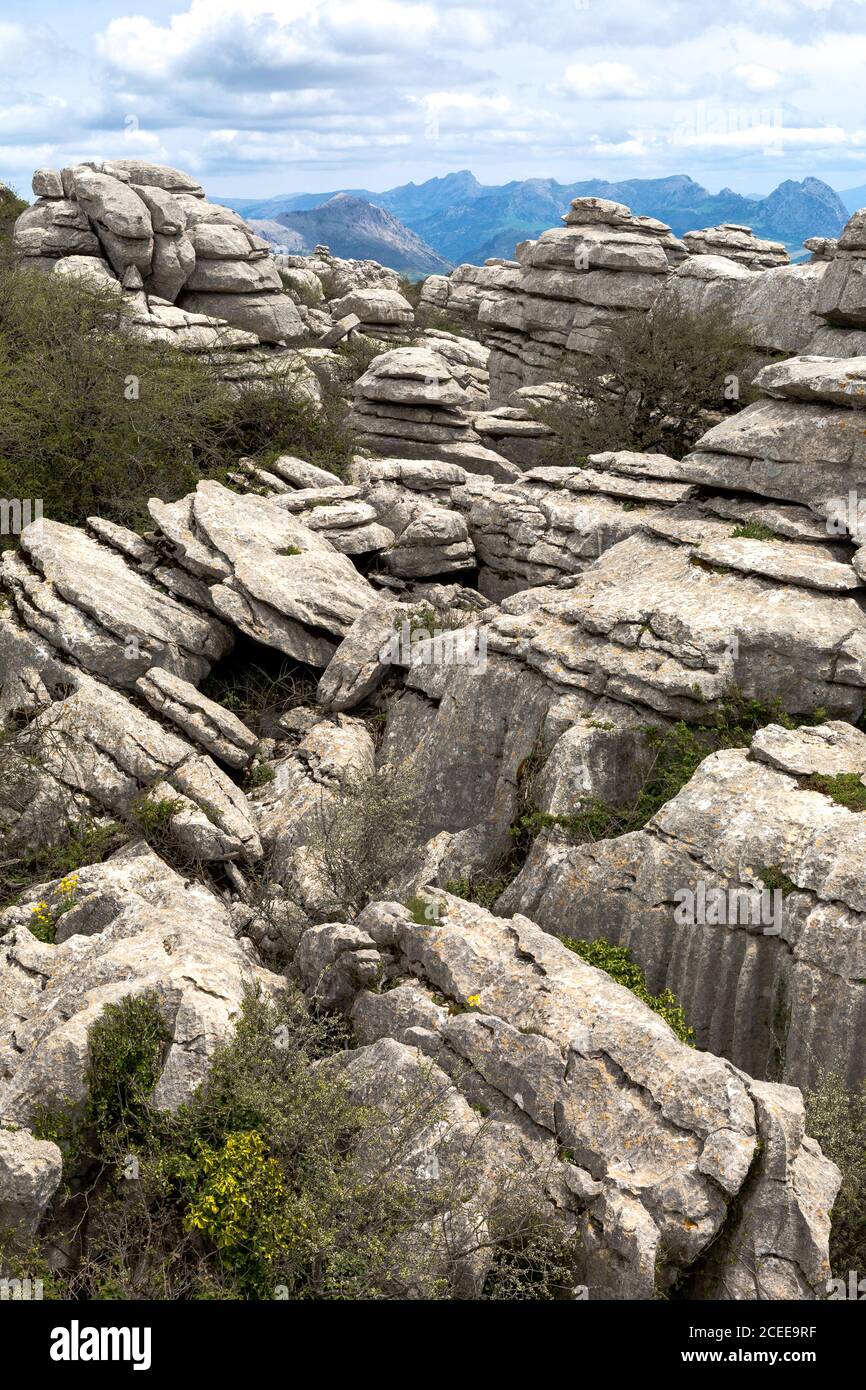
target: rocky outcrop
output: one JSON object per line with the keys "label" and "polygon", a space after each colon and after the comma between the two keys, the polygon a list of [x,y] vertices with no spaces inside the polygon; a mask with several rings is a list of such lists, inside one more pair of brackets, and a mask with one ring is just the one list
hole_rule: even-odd
{"label": "rocky outcrop", "polygon": [[425,347],[399,347],[377,357],[355,383],[353,409],[348,421],[357,432],[360,443],[380,454],[436,457],[436,446],[480,442],[472,430],[466,411],[472,398],[443,354]]}
{"label": "rocky outcrop", "polygon": [[401,339],[411,332],[414,324],[414,314],[411,305],[397,290],[382,287],[374,287],[353,290],[331,303],[330,310],[333,317],[339,320],[349,315],[357,316],[363,332],[371,337]]}
{"label": "rocky outcrop", "polygon": [[[353,1068],[388,1040],[386,1055],[402,1067],[411,1048],[430,1060],[473,1105],[483,1105],[500,1150],[517,1155],[555,1209],[575,1219],[584,1242],[584,1277],[590,1298],[650,1298],[699,1278],[706,1297],[821,1297],[827,1276],[828,1211],[838,1184],[838,1172],[803,1133],[803,1115],[797,1091],[754,1081],[725,1061],[683,1046],[664,1022],[624,990],[521,915],[505,921],[446,893],[426,892],[427,911],[416,918],[398,904],[373,904],[353,924],[313,927],[302,937],[295,964],[307,991],[347,1013],[363,1046]],[[713,1241],[722,1233],[735,1253],[727,1267],[717,1267]],[[385,992],[370,990],[371,973],[386,982]]]}
{"label": "rocky outcrop", "polygon": [[694,255],[682,263],[664,284],[652,310],[668,309],[700,317],[715,313],[729,317],[747,339],[763,352],[804,352],[824,323],[817,308],[827,261],[819,260],[803,265],[787,265],[756,271],[734,259],[721,255],[707,253]]}
{"label": "rocky outcrop", "polygon": [[151,516],[178,563],[215,614],[256,640],[310,665],[326,665],[335,648],[335,642],[374,599],[374,592],[353,566],[321,533],[304,524],[278,496],[273,498],[234,493],[214,482],[201,482],[195,493],[170,505],[154,500],[150,503]]}
{"label": "rocky outcrop", "polygon": [[[212,347],[219,323],[243,334],[221,345],[232,347],[298,341],[305,331],[292,301],[285,294],[266,242],[255,236],[235,211],[207,201],[200,185],[181,171],[132,159],[84,163],[61,171],[39,170],[32,181],[37,201],[20,216],[15,226],[14,246],[24,263],[48,270],[61,269],[64,257],[91,258],[93,273],[115,278],[134,291],[143,290],[142,303],[136,304],[138,331],[151,331],[157,339],[173,332],[178,346]],[[178,314],[171,315],[170,306],[177,303]]]}
{"label": "rocky outcrop", "polygon": [[38,941],[26,927],[39,900],[55,901],[57,884],[47,883],[27,892],[17,905],[0,913],[0,958],[4,985],[0,1001],[0,1122],[27,1126],[41,1107],[79,1106],[85,1097],[90,1028],[108,1004],[147,993],[155,997],[170,1040],[153,1096],[154,1104],[173,1111],[203,1081],[215,1044],[228,1036],[240,1013],[244,990],[258,985],[270,995],[280,988],[279,979],[260,968],[235,935],[228,910],[211,891],[183,878],[140,842],[129,846],[104,863],[79,870],[73,902],[58,920],[56,945]]}
{"label": "rocky outcrop", "polygon": [[521,244],[516,252],[521,271],[519,293],[483,301],[477,319],[491,348],[491,398],[498,404],[517,387],[541,383],[553,375],[564,351],[592,355],[604,352],[611,326],[626,316],[648,311],[671,267],[687,257],[686,249],[665,225],[651,218],[633,216],[624,205],[597,198],[577,198],[563,219],[565,226],[542,233],[538,240]]}
{"label": "rocky outcrop", "polygon": [[27,1130],[0,1127],[0,1229],[6,1237],[10,1235],[25,1248],[34,1237],[60,1183],[62,1175],[62,1153],[55,1143],[35,1139]]}
{"label": "rocky outcrop", "polygon": [[754,1074],[809,1084],[826,1068],[842,1076],[853,1089],[866,1078],[866,1066],[860,1041],[866,1017],[866,933],[860,889],[865,840],[862,813],[833,800],[834,778],[847,775],[857,782],[866,770],[866,737],[847,723],[833,723],[791,730],[770,725],[757,733],[750,748],[716,752],[703,762],[690,782],[639,832],[574,848],[562,836],[542,836],[500,906],[524,913],[557,934],[604,938],[630,947],[645,968],[653,990],[670,986],[682,1001],[700,1047],[728,1057]]}
{"label": "rocky outcrop", "polygon": [[458,266],[448,275],[430,275],[423,281],[419,305],[421,310],[444,315],[449,319],[463,325],[471,332],[483,331],[480,320],[482,307],[488,301],[502,301],[502,314],[507,319],[509,301],[513,306],[520,292],[522,275],[520,262],[494,258],[486,260],[483,266],[466,264]]}
{"label": "rocky outcrop", "polygon": [[718,226],[684,233],[683,242],[691,256],[720,256],[752,269],[766,269],[787,265],[789,259],[784,243],[762,240],[756,237],[750,227],[732,223],[725,223]]}

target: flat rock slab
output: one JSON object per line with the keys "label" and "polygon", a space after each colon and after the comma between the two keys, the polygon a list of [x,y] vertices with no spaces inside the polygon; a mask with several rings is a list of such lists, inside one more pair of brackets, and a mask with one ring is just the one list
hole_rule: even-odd
{"label": "flat rock slab", "polygon": [[863,582],[852,566],[828,557],[825,546],[771,542],[746,538],[706,539],[694,553],[697,559],[708,564],[772,578],[780,582],[833,592],[845,592],[862,587]]}
{"label": "flat rock slab", "polygon": [[183,677],[198,680],[232,647],[231,633],[218,621],[176,600],[133,568],[118,551],[87,536],[82,530],[44,519],[24,529],[21,535],[21,552],[33,568],[28,578],[21,561],[11,557],[4,568],[17,593],[26,592],[29,607],[21,616],[34,623],[33,609],[41,611],[44,619],[37,629],[87,668],[118,685],[131,685],[150,666],[162,665]]}
{"label": "flat rock slab", "polygon": [[796,357],[766,367],[755,377],[755,383],[767,396],[787,400],[816,401],[863,410],[866,406],[866,357],[843,358],[835,360],[809,355]]}

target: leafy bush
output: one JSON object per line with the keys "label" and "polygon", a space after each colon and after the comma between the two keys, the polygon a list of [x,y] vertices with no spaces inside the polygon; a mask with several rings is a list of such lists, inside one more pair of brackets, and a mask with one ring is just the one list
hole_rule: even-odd
{"label": "leafy bush", "polygon": [[455,896],[474,903],[488,910],[492,910],[496,900],[505,890],[508,885],[508,878],[504,875],[493,877],[478,875],[447,882],[444,889]]}
{"label": "leafy bush", "polygon": [[655,995],[650,994],[643,969],[634,961],[629,948],[613,945],[602,938],[592,941],[567,937],[562,942],[588,963],[610,975],[617,983],[627,988],[651,1009],[662,1017],[685,1044],[693,1045],[694,1030],[688,1026],[682,1006],[671,990],[666,989]]}
{"label": "leafy bush", "polygon": [[0,183],[0,265],[11,248],[11,237],[14,224],[19,215],[27,208],[28,203],[17,196],[14,190]]}
{"label": "leafy bush", "polygon": [[45,1119],[39,1133],[64,1143],[67,1188],[54,1213],[54,1228],[79,1256],[60,1276],[62,1296],[87,1299],[363,1298],[448,1297],[460,1259],[489,1247],[495,1257],[486,1297],[558,1297],[573,1284],[577,1249],[517,1178],[506,1180],[488,1209],[461,1232],[448,1214],[474,1198],[464,1173],[423,1183],[413,1182],[419,1134],[435,1123],[446,1129],[437,1085],[422,1081],[388,1118],[351,1099],[333,1053],[343,1045],[342,1031],[333,1021],[310,1015],[301,997],[288,991],[276,1004],[249,994],[233,1037],[214,1051],[207,1082],[175,1113],[157,1111],[149,1101],[166,1041],[155,999],[145,996],[108,1007],[92,1029],[88,1112],[70,1128],[69,1115]]}
{"label": "leafy bush", "polygon": [[[708,413],[736,410],[755,396],[746,386],[753,369],[754,349],[723,313],[692,315],[662,307],[649,315],[624,316],[611,330],[604,358],[571,353],[561,373],[567,391],[561,402],[539,406],[534,413],[555,432],[542,451],[544,463],[574,467],[592,453],[622,449],[663,452],[682,458],[708,426]],[[726,387],[733,378],[738,382],[738,396],[726,399]]]}
{"label": "leafy bush", "polygon": [[73,874],[83,866],[100,862],[119,847],[123,841],[123,829],[117,822],[98,822],[86,816],[76,821],[67,823],[67,837],[50,847],[12,854],[6,845],[6,857],[0,867],[0,909],[14,902],[29,885]]}
{"label": "leafy bush", "polygon": [[731,538],[745,538],[771,542],[775,542],[781,539],[777,533],[759,521],[748,521],[736,526],[731,533]]}
{"label": "leafy bush", "polygon": [[92,513],[135,527],[147,522],[146,499],[155,495],[170,502],[192,489],[201,476],[221,477],[240,457],[264,450],[301,453],[328,466],[345,465],[354,447],[344,427],[345,404],[331,395],[320,411],[292,380],[273,375],[269,382],[233,391],[220,379],[215,362],[165,345],[141,342],[124,331],[126,311],[110,288],[97,289],[77,277],[60,277],[18,267],[0,274],[0,496],[42,499],[47,518],[79,524]]}
{"label": "leafy bush", "polygon": [[130,996],[115,1004],[108,1004],[89,1032],[90,1054],[87,1078],[88,1097],[85,1126],[95,1132],[98,1142],[112,1141],[121,1135],[125,1144],[142,1128],[142,1116],[160,1073],[165,1045],[168,1038],[156,998],[151,992],[137,996]]}
{"label": "leafy bush", "polygon": [[831,1266],[836,1277],[846,1277],[850,1270],[863,1271],[866,1267],[866,1082],[857,1090],[848,1090],[840,1076],[824,1071],[813,1087],[804,1092],[807,1133],[818,1141],[825,1155],[837,1164],[842,1173],[842,1184],[832,1211],[830,1243]]}

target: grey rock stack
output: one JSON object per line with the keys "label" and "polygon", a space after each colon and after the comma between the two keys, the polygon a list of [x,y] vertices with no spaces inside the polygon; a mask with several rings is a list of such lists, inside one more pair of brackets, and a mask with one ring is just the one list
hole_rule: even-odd
{"label": "grey rock stack", "polygon": [[[179,323],[169,315],[157,315],[156,329],[200,327],[208,320],[219,320],[255,338],[249,342],[284,343],[300,339],[305,331],[293,302],[285,293],[267,244],[252,233],[238,213],[208,201],[200,185],[182,171],[133,159],[88,162],[62,171],[37,170],[32,183],[38,200],[19,217],[14,231],[14,247],[24,262],[49,271],[62,267],[65,257],[88,258],[75,268],[143,290],[146,297],[143,308],[173,306],[188,316]],[[238,339],[227,346],[242,346]]]}
{"label": "grey rock stack", "polygon": [[789,259],[784,243],[758,239],[750,228],[739,224],[725,223],[718,226],[685,233],[683,239],[690,255],[697,256],[713,255],[721,256],[753,269],[767,269],[789,264]]}
{"label": "grey rock stack", "polygon": [[625,317],[649,311],[670,268],[686,258],[686,249],[665,224],[651,218],[634,216],[625,205],[598,198],[577,198],[563,218],[565,226],[544,232],[537,241],[522,243],[516,250],[521,272],[519,290],[483,300],[477,319],[491,348],[491,398],[498,403],[520,386],[537,384],[557,374],[563,352],[595,355],[604,352],[611,326]]}

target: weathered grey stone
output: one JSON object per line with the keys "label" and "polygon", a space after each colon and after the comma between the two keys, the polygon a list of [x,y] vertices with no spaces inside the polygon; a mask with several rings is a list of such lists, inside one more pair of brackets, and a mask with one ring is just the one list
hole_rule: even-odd
{"label": "weathered grey stone", "polygon": [[131,686],[148,667],[162,665],[184,677],[201,678],[213,662],[226,654],[233,642],[228,631],[220,622],[180,603],[135,571],[117,551],[88,538],[81,530],[44,519],[22,530],[20,554],[8,552],[3,564],[4,579],[12,588],[14,604],[24,622],[90,671],[120,686]]}
{"label": "weathered grey stone", "polygon": [[[765,729],[756,736],[754,754],[731,749],[710,755],[682,791],[658,811],[643,831],[577,848],[544,836],[499,906],[528,913],[549,930],[628,944],[646,971],[650,989],[671,988],[681,1000],[699,1045],[726,1056],[755,1074],[809,1085],[823,1066],[836,1071],[854,1086],[864,1078],[864,1061],[857,1041],[866,1015],[862,875],[864,840],[862,817],[803,779],[813,775],[863,774],[864,737],[834,722],[820,730]],[[694,921],[687,909],[702,899],[707,907]]]}
{"label": "weathered grey stone", "polygon": [[[76,904],[63,917],[65,937],[42,956],[43,989],[0,1014],[0,1034],[5,1045],[14,1031],[15,1049],[3,1046],[0,1068],[0,1116],[8,1123],[27,1123],[39,1107],[81,1102],[85,1098],[89,1031],[107,1004],[147,992],[154,994],[171,1040],[152,1100],[170,1111],[183,1102],[204,1078],[214,1046],[228,1035],[239,1016],[244,990],[260,983],[268,997],[280,982],[254,965],[235,938],[226,906],[201,885],[187,882],[142,844],[129,846],[103,864],[79,870]],[[19,969],[33,939],[25,925],[16,925],[0,941],[4,972]],[[7,910],[19,919],[41,897],[51,896],[51,885],[29,892],[19,908]]]}
{"label": "weathered grey stone", "polygon": [[61,1150],[53,1143],[35,1139],[27,1130],[0,1128],[0,1229],[9,1232],[25,1246],[35,1236],[41,1221],[61,1181],[63,1164]]}
{"label": "weathered grey stone", "polygon": [[136,681],[135,688],[153,708],[220,760],[232,767],[241,768],[248,764],[258,745],[258,738],[232,713],[200,693],[188,682],[157,667],[152,667]]}

